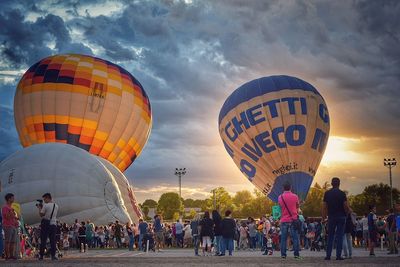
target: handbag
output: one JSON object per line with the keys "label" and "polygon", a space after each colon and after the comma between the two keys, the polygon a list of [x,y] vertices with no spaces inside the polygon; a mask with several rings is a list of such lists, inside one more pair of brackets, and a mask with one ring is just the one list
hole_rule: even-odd
{"label": "handbag", "polygon": [[293,217],[288,207],[287,206],[282,193],[281,198],[289,214],[292,219],[292,225],[296,231],[300,232],[302,227],[302,222],[298,217],[298,215],[296,219],[293,219]]}
{"label": "handbag", "polygon": [[50,225],[51,220],[53,216],[55,207],[55,204],[53,204],[53,208],[51,214],[50,219],[44,219],[44,217],[41,221],[42,227],[49,227]]}

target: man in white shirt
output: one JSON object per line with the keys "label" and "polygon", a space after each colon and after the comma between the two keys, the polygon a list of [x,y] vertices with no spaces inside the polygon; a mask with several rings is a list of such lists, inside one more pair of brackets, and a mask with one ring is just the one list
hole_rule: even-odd
{"label": "man in white shirt", "polygon": [[50,239],[50,243],[51,249],[50,248],[51,256],[51,260],[57,260],[55,255],[56,251],[56,219],[58,211],[58,205],[52,201],[51,193],[45,193],[42,197],[44,203],[37,205],[39,210],[39,214],[42,218],[41,225],[41,234],[40,255],[39,260],[43,260],[44,251],[46,247],[46,243],[48,238]]}

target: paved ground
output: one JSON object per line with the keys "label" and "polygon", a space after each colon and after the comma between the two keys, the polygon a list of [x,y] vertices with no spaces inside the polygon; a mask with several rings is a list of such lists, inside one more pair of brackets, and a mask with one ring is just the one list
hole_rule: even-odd
{"label": "paved ground", "polygon": [[296,266],[300,265],[305,266],[354,266],[358,267],[365,266],[400,266],[400,257],[397,255],[386,255],[386,251],[376,250],[376,258],[370,258],[365,250],[360,249],[356,249],[353,254],[353,259],[342,261],[337,261],[333,260],[329,262],[323,260],[324,256],[324,252],[318,252],[302,251],[301,254],[304,258],[303,260],[295,260],[291,254],[287,259],[281,259],[279,253],[275,253],[271,256],[262,256],[260,251],[239,251],[234,253],[234,256],[217,257],[213,256],[207,257],[195,257],[192,250],[186,249],[181,250],[177,249],[169,249],[159,253],[149,252],[150,253],[136,252],[131,252],[124,250],[92,250],[86,253],[78,253],[74,251],[70,253],[59,261],[55,262],[48,260],[43,261],[31,260],[23,260],[15,262],[1,262],[0,266],[75,266],[79,265],[108,267],[133,265],[136,266],[165,266],[169,267],[188,266],[206,266],[210,265],[221,266],[244,266],[248,267],[259,266]]}

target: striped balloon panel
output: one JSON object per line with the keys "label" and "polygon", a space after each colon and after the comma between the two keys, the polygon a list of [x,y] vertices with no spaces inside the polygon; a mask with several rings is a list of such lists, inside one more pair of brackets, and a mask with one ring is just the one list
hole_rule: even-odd
{"label": "striped balloon panel", "polygon": [[25,147],[35,144],[50,142],[57,142],[70,144],[81,148],[95,155],[99,155],[113,163],[123,172],[136,158],[140,153],[148,138],[152,122],[150,103],[148,97],[140,83],[127,71],[121,67],[108,61],[89,56],[72,54],[67,54],[48,57],[31,66],[23,76],[18,85],[14,101],[15,119],[21,143]]}

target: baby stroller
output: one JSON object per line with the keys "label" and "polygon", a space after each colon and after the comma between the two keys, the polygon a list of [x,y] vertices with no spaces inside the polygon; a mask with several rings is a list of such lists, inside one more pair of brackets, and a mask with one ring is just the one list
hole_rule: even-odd
{"label": "baby stroller", "polygon": [[149,232],[148,232],[144,235],[143,240],[143,248],[144,246],[146,253],[147,251],[147,242],[149,242],[149,244],[148,249],[153,251],[154,253],[155,251],[155,246],[154,237],[153,233]]}
{"label": "baby stroller", "polygon": [[311,243],[311,247],[310,250],[313,251],[321,251],[319,250],[323,249],[323,241],[322,236],[320,233],[318,236],[317,234]]}
{"label": "baby stroller", "polygon": [[[45,258],[49,258],[51,257],[50,252],[50,242],[47,242],[43,257]],[[40,244],[39,244],[35,247],[34,252],[35,253],[34,256],[35,258],[39,258],[40,256]],[[59,250],[58,245],[57,243],[56,246],[56,254],[59,259],[61,259],[63,257],[63,253]]]}

